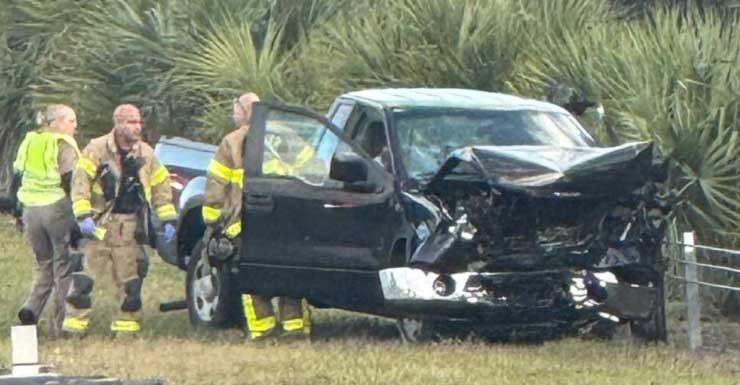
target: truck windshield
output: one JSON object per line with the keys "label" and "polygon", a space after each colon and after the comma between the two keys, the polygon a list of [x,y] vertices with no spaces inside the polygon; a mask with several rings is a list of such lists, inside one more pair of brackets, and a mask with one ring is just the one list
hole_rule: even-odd
{"label": "truck windshield", "polygon": [[571,147],[591,146],[594,142],[571,115],[563,113],[529,110],[470,110],[448,109],[423,109],[405,110],[399,109],[394,111],[394,121],[401,151],[400,155],[410,176],[414,178],[425,178],[433,175],[453,150],[470,146],[495,146],[540,145]]}

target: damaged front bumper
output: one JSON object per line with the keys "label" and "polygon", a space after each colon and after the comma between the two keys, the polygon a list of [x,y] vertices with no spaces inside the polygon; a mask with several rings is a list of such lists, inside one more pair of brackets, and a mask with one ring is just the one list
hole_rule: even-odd
{"label": "damaged front bumper", "polygon": [[608,272],[557,270],[522,272],[467,272],[451,274],[439,274],[415,268],[402,267],[380,270],[379,276],[384,298],[387,306],[399,312],[421,317],[476,320],[505,324],[527,324],[560,323],[580,325],[603,318],[614,321],[647,319],[656,308],[657,288],[618,282],[614,274]]}

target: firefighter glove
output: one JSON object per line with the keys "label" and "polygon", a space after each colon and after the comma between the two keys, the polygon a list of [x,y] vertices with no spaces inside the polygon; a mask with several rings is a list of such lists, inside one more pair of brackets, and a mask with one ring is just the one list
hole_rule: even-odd
{"label": "firefighter glove", "polygon": [[228,260],[234,253],[235,248],[233,242],[224,236],[214,236],[209,240],[207,249],[207,253],[209,257],[209,261],[213,264],[219,264],[224,262]]}
{"label": "firefighter glove", "polygon": [[165,223],[164,228],[164,238],[166,242],[171,242],[175,236],[176,232],[176,231],[173,225],[169,223]]}
{"label": "firefighter glove", "polygon": [[95,236],[96,225],[94,221],[91,217],[86,217],[86,218],[78,222],[79,228],[83,235]]}

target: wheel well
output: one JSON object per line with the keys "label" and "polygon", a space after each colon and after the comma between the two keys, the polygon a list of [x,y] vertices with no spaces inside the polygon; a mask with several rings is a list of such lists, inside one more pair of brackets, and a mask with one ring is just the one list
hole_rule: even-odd
{"label": "wheel well", "polygon": [[187,268],[187,263],[186,258],[191,255],[192,251],[196,244],[202,237],[205,230],[205,224],[202,218],[201,210],[201,206],[197,206],[188,210],[180,224],[180,230],[178,236],[178,266],[183,270]]}

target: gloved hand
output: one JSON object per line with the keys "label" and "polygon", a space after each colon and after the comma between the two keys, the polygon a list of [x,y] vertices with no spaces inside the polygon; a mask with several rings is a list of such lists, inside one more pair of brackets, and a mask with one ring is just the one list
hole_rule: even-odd
{"label": "gloved hand", "polygon": [[172,224],[168,223],[164,223],[164,238],[166,242],[171,242],[175,236],[176,232],[175,228]]}
{"label": "gloved hand", "polygon": [[207,254],[209,257],[209,262],[213,265],[217,266],[223,263],[235,254],[235,247],[232,241],[220,233],[219,235],[211,237],[207,244]]}
{"label": "gloved hand", "polygon": [[86,218],[80,221],[78,221],[78,225],[82,234],[84,235],[93,236],[95,235],[96,225],[92,217],[86,217]]}

